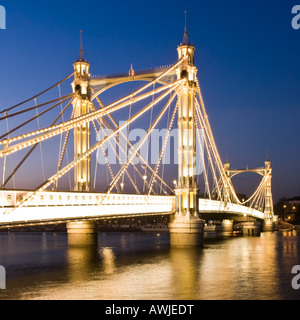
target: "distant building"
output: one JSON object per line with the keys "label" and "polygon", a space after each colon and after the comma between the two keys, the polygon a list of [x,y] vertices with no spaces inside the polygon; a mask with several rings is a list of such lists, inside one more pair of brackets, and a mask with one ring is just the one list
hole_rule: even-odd
{"label": "distant building", "polygon": [[283,203],[283,220],[290,223],[300,223],[300,195],[299,197],[289,198],[291,199],[286,199]]}

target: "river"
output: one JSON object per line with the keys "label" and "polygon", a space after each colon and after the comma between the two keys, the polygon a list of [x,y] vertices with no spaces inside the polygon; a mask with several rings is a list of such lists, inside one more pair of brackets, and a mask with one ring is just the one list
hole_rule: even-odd
{"label": "river", "polygon": [[0,264],[6,269],[6,290],[0,290],[0,300],[124,300],[276,300],[300,300],[300,290],[293,289],[291,283],[294,276],[291,272],[293,266],[300,265],[300,232],[287,232],[262,233],[260,237],[229,236],[222,234],[205,234],[204,248],[182,249],[169,248],[169,234],[131,232],[117,233],[99,233],[98,247],[68,247],[66,233],[0,233]]}

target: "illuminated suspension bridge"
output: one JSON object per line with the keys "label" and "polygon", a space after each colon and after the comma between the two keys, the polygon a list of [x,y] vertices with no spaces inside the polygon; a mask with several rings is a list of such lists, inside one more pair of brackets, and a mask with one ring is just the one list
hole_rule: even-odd
{"label": "illuminated suspension bridge", "polygon": [[[208,213],[214,213],[224,217],[237,217],[273,223],[273,208],[271,188],[272,171],[270,162],[266,161],[264,167],[258,169],[232,170],[229,163],[223,164],[219,155],[210,125],[200,87],[194,62],[195,47],[191,44],[185,27],[184,39],[178,48],[178,61],[173,65],[136,72],[132,65],[127,73],[108,76],[91,76],[89,63],[85,60],[81,43],[79,59],[74,63],[74,73],[49,88],[27,100],[0,111],[0,163],[2,167],[2,175],[0,183],[0,227],[6,227],[53,223],[67,223],[69,234],[93,234],[93,221],[108,218],[160,215],[172,215],[172,221],[170,225],[171,245],[196,245],[200,243],[203,230],[203,220],[199,217]],[[251,197],[241,200],[236,193],[231,178],[243,172],[253,172],[262,176],[262,181]],[[171,139],[175,153],[171,152]]]}

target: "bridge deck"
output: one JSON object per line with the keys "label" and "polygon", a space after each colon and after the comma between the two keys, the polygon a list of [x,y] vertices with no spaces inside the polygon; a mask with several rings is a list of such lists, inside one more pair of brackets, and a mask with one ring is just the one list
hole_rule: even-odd
{"label": "bridge deck", "polygon": [[[139,215],[149,215],[174,212],[175,206],[175,196],[153,196],[125,194],[113,194],[107,195],[99,193],[63,192],[42,192],[32,197],[27,204],[17,207],[20,202],[33,193],[29,191],[0,191],[0,225],[14,224],[17,223],[21,224],[45,221],[51,221],[79,219],[108,217],[130,215],[130,216]],[[102,201],[101,205],[98,204]]]}
{"label": "bridge deck", "polygon": [[[170,214],[175,212],[175,196],[155,196],[124,194],[113,194],[74,192],[65,192],[45,191],[33,196],[27,203],[19,207],[20,202],[32,194],[32,191],[18,191],[4,190],[0,192],[0,227],[6,225],[40,223],[44,222],[67,221],[77,219],[101,219],[115,217],[150,215],[165,214]],[[260,219],[264,219],[264,213],[245,206],[206,199],[199,199],[199,214],[204,213],[233,214],[247,216]]]}
{"label": "bridge deck", "polygon": [[216,201],[207,199],[199,199],[199,212],[202,213],[209,213],[213,212],[222,214],[223,213],[227,213],[248,216],[260,219],[264,219],[264,213],[262,212],[249,207],[231,203],[227,202]]}

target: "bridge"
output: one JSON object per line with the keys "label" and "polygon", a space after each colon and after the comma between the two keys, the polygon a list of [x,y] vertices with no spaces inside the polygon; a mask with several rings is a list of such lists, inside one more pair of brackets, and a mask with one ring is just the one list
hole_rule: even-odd
{"label": "bridge", "polygon": [[[55,223],[67,223],[71,243],[77,243],[83,233],[88,243],[94,236],[94,221],[102,219],[159,215],[172,215],[172,221],[170,225],[171,246],[192,246],[202,244],[204,222],[202,218],[214,213],[222,219],[242,217],[246,221],[253,221],[253,229],[258,220],[271,229],[274,218],[271,185],[272,171],[270,161],[266,161],[264,167],[255,169],[232,170],[228,162],[222,163],[211,128],[197,75],[198,70],[194,64],[195,47],[191,43],[185,26],[183,41],[177,48],[178,60],[171,65],[145,70],[135,71],[132,64],[128,72],[115,75],[90,75],[90,63],[85,59],[81,40],[79,57],[74,64],[74,72],[47,89],[16,105],[0,110],[0,163],[2,167],[2,175],[0,185],[0,228]],[[262,176],[261,183],[249,199],[240,199],[232,183],[232,177],[245,172],[252,172]]]}

